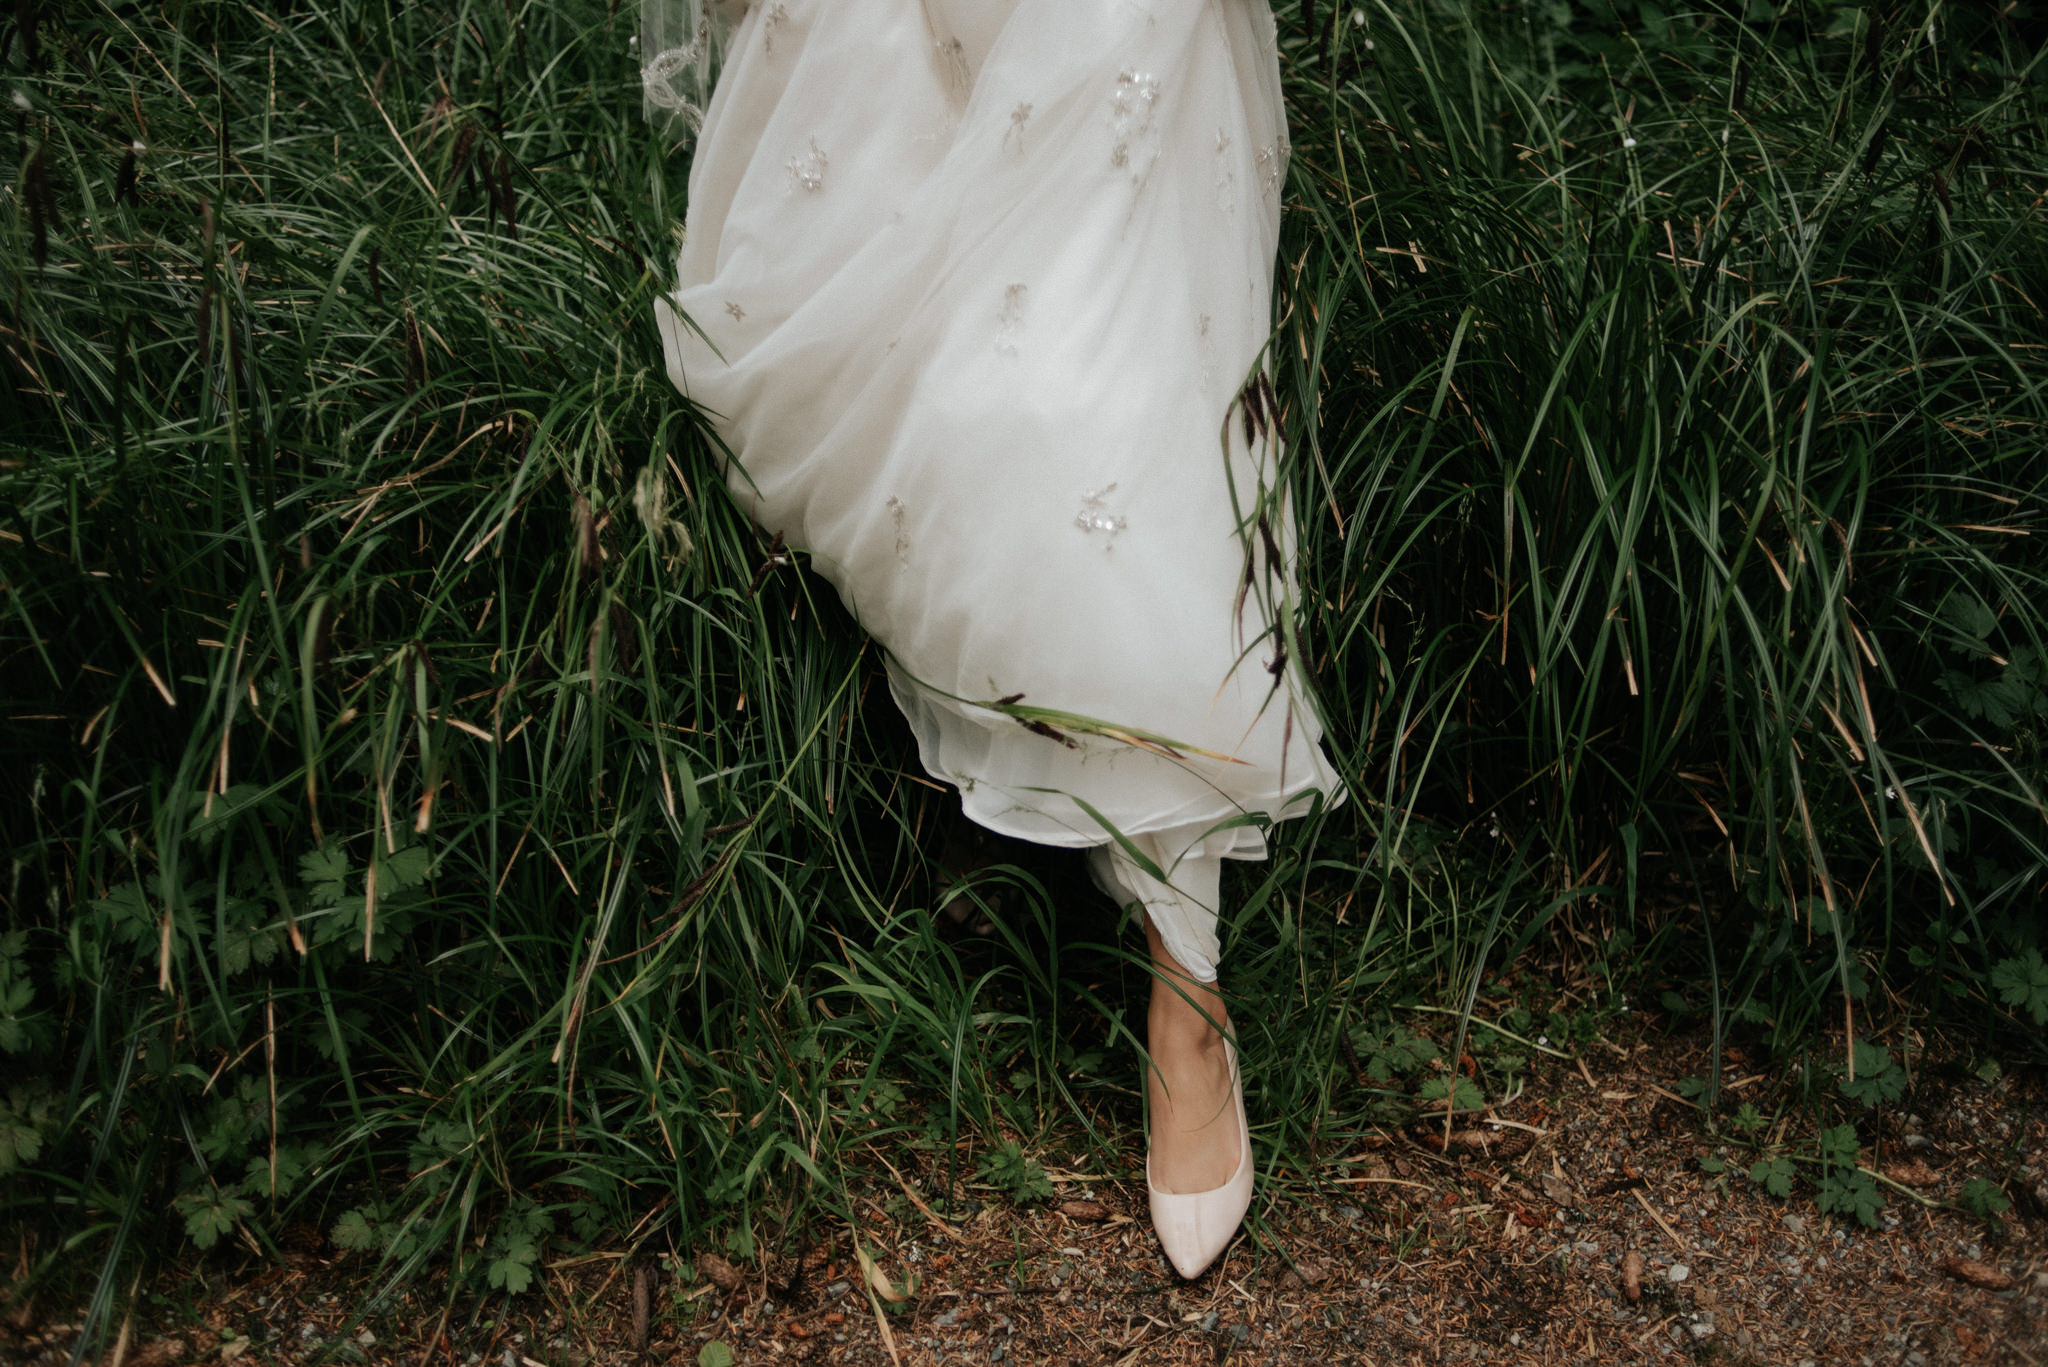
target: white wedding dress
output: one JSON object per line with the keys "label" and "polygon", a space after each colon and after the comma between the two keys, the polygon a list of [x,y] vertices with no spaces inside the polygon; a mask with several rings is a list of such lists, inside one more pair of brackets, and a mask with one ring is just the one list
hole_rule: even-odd
{"label": "white wedding dress", "polygon": [[[677,290],[658,312],[671,379],[712,416],[734,455],[729,486],[762,526],[804,552],[887,652],[893,689],[931,774],[959,787],[966,814],[987,828],[1044,844],[1098,847],[1097,877],[1147,908],[1176,957],[1204,980],[1215,978],[1216,860],[1264,854],[1262,826],[1339,791],[1283,630],[1292,530],[1273,484],[1277,445],[1239,399],[1266,345],[1285,141],[1271,14],[1264,0],[756,0],[731,35],[695,151]],[[1132,850],[1169,875],[1163,887]]]}

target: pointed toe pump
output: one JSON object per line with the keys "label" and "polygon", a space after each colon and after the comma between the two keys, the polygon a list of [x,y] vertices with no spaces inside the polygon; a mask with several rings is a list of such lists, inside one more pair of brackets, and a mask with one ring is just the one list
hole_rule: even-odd
{"label": "pointed toe pump", "polygon": [[1197,1193],[1171,1193],[1160,1190],[1152,1180],[1149,1151],[1147,1161],[1147,1184],[1152,1221],[1166,1256],[1182,1279],[1191,1280],[1201,1275],[1231,1241],[1250,1206],[1253,1189],[1253,1172],[1242,1086],[1234,1045],[1226,1045],[1231,1073],[1239,1158],[1231,1177],[1220,1187]]}

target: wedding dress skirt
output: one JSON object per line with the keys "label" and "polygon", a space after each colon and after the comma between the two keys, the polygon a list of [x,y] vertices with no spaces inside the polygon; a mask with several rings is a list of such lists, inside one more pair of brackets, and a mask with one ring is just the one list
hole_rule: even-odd
{"label": "wedding dress skirt", "polygon": [[677,291],[658,311],[671,379],[713,417],[733,456],[728,483],[762,526],[805,552],[887,653],[892,687],[931,774],[958,786],[967,815],[988,828],[1042,844],[1101,847],[1120,833],[1191,896],[1184,926],[1122,845],[1095,861],[1098,877],[1146,906],[1187,968],[1214,977],[1213,876],[1176,877],[1176,861],[1263,855],[1263,826],[1338,790],[1283,631],[1292,531],[1273,483],[1278,451],[1257,399],[1241,400],[1266,340],[1286,138],[1267,0],[757,0],[732,36],[695,151]]}

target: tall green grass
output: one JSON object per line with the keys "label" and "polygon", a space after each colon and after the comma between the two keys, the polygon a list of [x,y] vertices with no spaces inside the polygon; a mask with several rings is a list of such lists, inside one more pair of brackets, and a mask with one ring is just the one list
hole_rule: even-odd
{"label": "tall green grass", "polygon": [[1330,693],[1396,761],[1358,771],[1385,810],[1461,832],[1501,829],[1532,840],[1554,888],[1602,883],[1635,901],[1651,864],[1727,914],[1665,921],[1696,935],[1734,1010],[1796,1036],[1831,999],[1851,1013],[1871,970],[1932,965],[1963,946],[1986,959],[2032,947],[2043,864],[2042,721],[2048,714],[2038,522],[2048,433],[2042,345],[2048,250],[2040,202],[2042,59],[1994,47],[1973,53],[1981,82],[1967,82],[1932,30],[1885,34],[1867,14],[1828,52],[1700,14],[1691,47],[1575,74],[1532,24],[1385,6],[1338,16],[1296,81],[1296,137],[1306,155],[1283,347],[1304,400],[1302,461]]}
{"label": "tall green grass", "polygon": [[[1070,863],[1022,854],[993,940],[950,944],[932,866],[952,805],[919,771],[875,658],[833,600],[724,498],[703,427],[665,384],[650,318],[681,216],[686,154],[639,123],[630,15],[595,0],[540,5],[91,1],[4,30],[16,141],[5,184],[0,381],[0,664],[9,872],[0,942],[0,1179],[10,1217],[38,1229],[31,1285],[92,1260],[98,1322],[138,1268],[189,1242],[262,1248],[292,1221],[458,1287],[519,1289],[550,1248],[797,1237],[807,1223],[866,1219],[848,1187],[863,1152],[916,1153],[958,1195],[988,1143],[1085,1133],[1088,1164],[1118,1171],[1137,1116],[1129,1031],[1148,979]],[[1844,1014],[1931,1010],[1990,1032],[2048,1017],[2035,904],[2042,886],[2044,279],[2042,68],[1995,30],[1746,25],[1707,11],[1637,34],[1526,10],[1402,2],[1284,16],[1294,147],[1276,339],[1303,554],[1303,634],[1353,801],[1281,831],[1269,864],[1235,872],[1228,937],[1267,1174],[1305,1174],[1383,1112],[1355,1077],[1378,1010],[1396,993],[1469,1005],[1484,976],[1540,939],[1627,987],[1657,968],[1689,1003],[1793,1045]]]}

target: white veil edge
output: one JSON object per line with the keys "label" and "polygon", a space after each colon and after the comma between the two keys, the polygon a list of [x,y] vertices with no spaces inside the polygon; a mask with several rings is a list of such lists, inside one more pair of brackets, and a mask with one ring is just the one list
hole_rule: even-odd
{"label": "white veil edge", "polygon": [[728,34],[748,8],[747,0],[641,0],[641,28],[639,39],[645,116],[660,130],[681,135],[694,133],[701,124],[704,110],[710,98]]}

